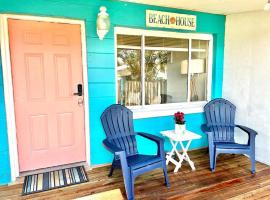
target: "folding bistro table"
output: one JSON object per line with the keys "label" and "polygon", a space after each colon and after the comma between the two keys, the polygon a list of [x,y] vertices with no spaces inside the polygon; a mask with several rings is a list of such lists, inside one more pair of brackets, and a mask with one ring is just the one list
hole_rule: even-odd
{"label": "folding bistro table", "polygon": [[[166,131],[161,131],[161,134],[169,139],[171,144],[172,144],[172,148],[171,152],[166,155],[166,163],[168,166],[169,162],[171,162],[176,166],[174,170],[175,173],[178,172],[178,171],[181,167],[183,160],[186,160],[189,164],[192,170],[195,170],[195,167],[193,161],[191,161],[187,153],[188,150],[192,141],[193,140],[202,138],[201,137],[201,136],[195,133],[186,130],[184,134],[176,134],[174,130],[168,130]],[[182,150],[182,154],[177,150],[177,146],[179,143]],[[176,154],[176,157],[180,160],[178,161],[174,158],[173,157],[174,154]],[[185,146],[184,143],[182,143],[186,141],[187,143]]]}

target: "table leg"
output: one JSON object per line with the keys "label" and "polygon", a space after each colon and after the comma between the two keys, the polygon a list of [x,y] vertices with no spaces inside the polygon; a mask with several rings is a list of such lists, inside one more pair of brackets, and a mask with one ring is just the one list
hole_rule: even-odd
{"label": "table leg", "polygon": [[172,148],[171,152],[167,155],[166,156],[166,165],[168,165],[171,160],[172,163],[176,163],[173,161],[175,161],[172,156],[173,156],[175,152],[177,152],[176,146],[177,148],[177,142],[174,142],[174,141],[170,139],[170,142],[172,146]]}
{"label": "table leg", "polygon": [[193,140],[189,140],[185,148],[182,141],[181,143],[180,141],[180,145],[181,147],[183,152],[182,155],[182,160],[185,159],[189,164],[193,171],[196,170],[195,166],[193,162],[189,157],[187,153],[188,150],[192,141]]}
{"label": "table leg", "polygon": [[[186,160],[189,164],[191,168],[193,171],[196,170],[196,169],[193,162],[189,157],[187,153],[188,150],[192,141],[193,140],[189,140],[185,148],[183,142],[179,142],[180,144],[180,146],[183,152],[182,154],[179,153],[177,149],[178,142],[174,142],[174,141],[170,139],[170,142],[172,146],[172,148],[171,152],[167,155],[166,156],[166,165],[168,165],[170,161],[171,162],[176,166],[174,170],[175,174],[181,168],[183,160]],[[175,160],[173,157],[174,154],[176,154],[179,160],[180,161]]]}
{"label": "table leg", "polygon": [[[184,157],[184,156],[181,155],[177,149],[175,149],[176,154],[179,160],[176,164],[175,170],[174,171],[175,173],[178,172],[179,169],[181,168]],[[181,142],[179,142],[180,144],[181,146]]]}

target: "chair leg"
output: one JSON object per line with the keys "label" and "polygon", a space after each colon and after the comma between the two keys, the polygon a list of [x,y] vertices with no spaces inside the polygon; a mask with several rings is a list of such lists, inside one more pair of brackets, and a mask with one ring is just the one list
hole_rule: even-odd
{"label": "chair leg", "polygon": [[134,175],[130,175],[130,181],[128,182],[128,186],[126,188],[126,195],[128,200],[135,200],[134,183],[135,185],[135,177],[132,176]]}
{"label": "chair leg", "polygon": [[211,172],[214,167],[213,164],[214,156],[210,154],[209,153],[210,166]]}
{"label": "chair leg", "polygon": [[135,183],[135,178],[132,174],[131,176],[130,189],[131,192],[130,192],[132,196],[131,200],[134,200],[135,198],[135,190],[134,189],[135,185],[134,187]]}
{"label": "chair leg", "polygon": [[112,163],[112,165],[110,169],[110,173],[109,171],[108,177],[110,177],[114,174],[113,173],[115,167]]}
{"label": "chair leg", "polygon": [[135,199],[134,194],[134,181],[130,172],[129,170],[129,172],[126,170],[122,170],[125,186],[126,194],[128,200],[133,200]]}
{"label": "chair leg", "polygon": [[216,165],[217,155],[215,150],[214,152],[212,160],[213,158],[212,163],[211,171],[214,172],[215,172],[216,168]]}
{"label": "chair leg", "polygon": [[255,156],[255,152],[253,152],[250,154],[251,166],[251,173],[254,174],[256,173],[256,163]]}
{"label": "chair leg", "polygon": [[215,156],[216,158],[215,154],[215,150],[212,146],[212,148],[209,148],[209,155],[210,165],[210,169],[213,173],[215,170],[215,164],[216,160]]}
{"label": "chair leg", "polygon": [[170,188],[168,187],[170,187],[170,182],[168,176],[166,164],[167,163],[163,162],[163,170],[165,181],[166,187]]}
{"label": "chair leg", "polygon": [[108,173],[108,177],[111,177],[113,174],[113,172],[116,166],[115,163],[115,157],[112,162],[112,163],[109,174]]}

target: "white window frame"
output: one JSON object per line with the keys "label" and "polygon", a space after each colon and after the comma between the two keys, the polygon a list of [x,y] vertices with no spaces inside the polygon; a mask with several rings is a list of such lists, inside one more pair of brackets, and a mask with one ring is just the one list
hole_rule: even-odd
{"label": "white window frame", "polygon": [[[144,42],[145,36],[166,37],[184,39],[189,39],[189,46],[187,50],[189,53],[188,59],[191,60],[191,53],[195,50],[191,48],[191,40],[205,40],[209,41],[208,59],[207,74],[207,101],[202,101],[190,102],[190,83],[191,75],[188,71],[188,88],[187,95],[188,97],[187,102],[177,103],[160,104],[152,105],[128,106],[133,112],[134,119],[147,118],[154,117],[169,116],[174,114],[175,112],[180,111],[184,112],[185,114],[198,113],[203,112],[203,107],[207,102],[211,100],[212,76],[213,52],[213,37],[211,34],[189,33],[185,33],[173,32],[150,30],[138,29],[122,27],[114,27],[115,49],[115,78],[116,98],[116,102],[118,102],[118,97],[117,74],[117,49],[122,46],[117,44],[117,35],[121,34],[125,35],[142,36],[142,44],[140,48],[136,47],[136,49],[141,49],[142,53],[141,59],[141,63],[142,79],[144,79],[144,71],[145,67],[144,56],[145,50],[151,49],[151,47],[145,47]],[[142,93],[144,93],[144,85],[145,81],[142,81]],[[142,102],[144,102],[145,95],[142,95]]]}

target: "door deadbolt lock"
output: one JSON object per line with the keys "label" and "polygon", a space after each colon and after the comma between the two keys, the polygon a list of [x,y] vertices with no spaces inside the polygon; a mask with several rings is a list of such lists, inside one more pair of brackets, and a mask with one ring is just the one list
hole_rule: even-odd
{"label": "door deadbolt lock", "polygon": [[77,87],[77,92],[75,93],[73,93],[73,95],[82,96],[83,94],[83,88],[82,84],[78,84]]}

